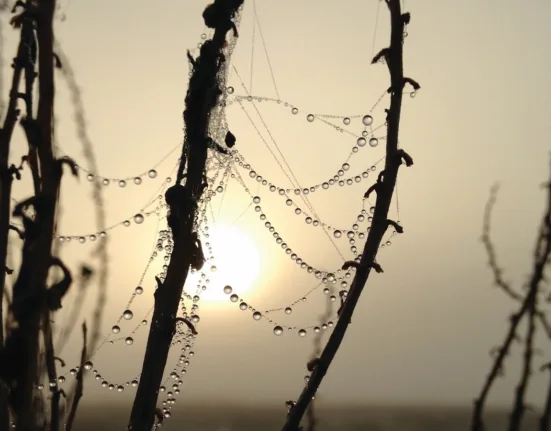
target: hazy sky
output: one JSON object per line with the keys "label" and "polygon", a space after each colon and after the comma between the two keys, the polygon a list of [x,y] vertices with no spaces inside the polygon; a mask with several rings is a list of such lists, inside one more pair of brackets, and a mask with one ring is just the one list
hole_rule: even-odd
{"label": "hazy sky", "polygon": [[[551,135],[551,59],[549,52],[551,3],[541,0],[460,1],[405,0],[412,17],[404,52],[405,73],[423,86],[416,98],[404,98],[400,143],[415,159],[414,167],[399,171],[399,218],[406,232],[377,258],[386,273],[372,275],[360,301],[345,340],[320,390],[321,399],[333,402],[470,403],[480,389],[490,364],[488,350],[503,339],[508,316],[514,305],[493,287],[480,240],[482,213],[491,185],[498,180],[502,186],[494,218],[495,243],[508,280],[520,286],[530,272],[530,256],[544,201],[539,185],[548,178]],[[67,20],[56,23],[57,36],[71,62],[82,91],[89,128],[103,177],[132,177],[149,169],[182,140],[182,113],[188,78],[186,49],[196,48],[205,29],[200,15],[207,1],[74,0],[61,4]],[[314,0],[256,0],[256,9],[282,104],[261,102],[257,106],[301,184],[317,184],[335,175],[357,138],[306,118],[307,112],[350,116],[366,114],[389,84],[386,66],[370,65],[375,34],[375,53],[389,43],[389,14],[382,2],[376,32],[377,0],[318,1]],[[231,302],[201,301],[199,334],[181,397],[279,403],[299,396],[311,347],[312,334],[300,339],[295,332],[275,337],[269,322],[257,322]],[[258,310],[281,307],[297,299],[317,284],[315,277],[305,274],[284,254],[251,207],[235,225],[259,248],[260,275],[243,297]],[[141,226],[119,227],[110,232],[111,275],[109,282],[109,303],[104,320],[106,334],[120,315],[147,262],[154,239],[156,223],[148,218]],[[299,256],[315,267],[332,271],[343,263],[320,229],[308,225],[264,186],[259,192],[268,219]],[[233,62],[248,89],[253,69],[253,95],[277,98],[257,27],[254,33],[254,59],[252,68],[253,0],[246,0]],[[178,156],[177,151],[158,167],[158,178],[122,189],[115,185],[104,188],[109,226],[132,217],[170,174]],[[285,187],[289,184],[238,105],[228,107],[228,122],[238,141],[236,146],[262,176]],[[363,194],[375,175],[357,185],[316,192],[311,199],[321,219],[331,226],[350,226],[361,206]],[[83,175],[79,184],[67,176],[64,181],[62,234],[88,234],[96,232],[90,185]],[[92,361],[108,381],[124,382],[139,374],[147,329],[138,332],[134,345],[107,345]],[[84,160],[72,122],[72,110],[65,84],[59,78],[57,106],[58,144],[79,162]],[[317,290],[289,316],[273,314],[276,321],[301,327],[315,324],[323,307],[324,294]],[[230,224],[251,202],[234,180],[221,208],[218,195],[213,202],[217,219]],[[152,305],[154,271],[147,272],[144,294],[133,303],[134,320],[123,326],[123,333],[133,328]],[[492,403],[509,403],[520,365],[515,358],[506,367],[508,378],[493,389]],[[384,155],[384,142],[374,149],[366,146],[350,160],[350,174],[361,173]],[[123,400],[130,406],[134,391],[108,392],[90,379],[84,400]],[[16,41],[4,15],[4,98]],[[67,244],[62,253],[71,264],[90,260],[91,245]],[[548,379],[540,377],[531,384],[530,399],[541,402]],[[62,356],[76,365],[81,342],[77,333]],[[238,94],[246,94],[234,72],[229,79]],[[376,125],[389,101],[385,97],[374,113]],[[14,159],[24,151],[22,135],[18,130]],[[349,131],[361,131],[360,118],[353,118]],[[294,117],[284,101],[299,107],[300,113]],[[253,195],[258,184],[244,174]]]}

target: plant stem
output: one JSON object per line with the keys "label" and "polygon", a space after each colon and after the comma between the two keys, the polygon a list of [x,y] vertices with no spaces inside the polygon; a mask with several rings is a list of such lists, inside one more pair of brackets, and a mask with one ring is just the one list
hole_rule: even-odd
{"label": "plant stem", "polygon": [[309,404],[316,393],[324,377],[342,342],[359,298],[368,278],[383,237],[388,227],[388,214],[401,160],[398,150],[398,139],[402,99],[402,91],[404,84],[402,52],[403,45],[404,22],[401,11],[400,0],[385,0],[390,12],[391,20],[391,36],[390,47],[385,57],[389,69],[391,80],[391,101],[387,119],[386,157],[384,174],[377,190],[377,197],[371,230],[368,236],[356,274],[336,325],[323,351],[319,362],[311,376],[310,381],[301,394],[296,404],[289,413],[282,431],[297,431],[303,416]]}
{"label": "plant stem", "polygon": [[[174,333],[178,308],[185,282],[187,278],[194,248],[194,220],[196,216],[196,206],[187,205],[178,213],[177,232],[172,225],[174,245],[164,282],[159,285],[155,293],[155,303],[140,380],[132,410],[128,429],[134,431],[150,431],[154,423],[155,408],[171,342]],[[207,144],[211,111],[216,107],[219,73],[222,65],[225,61],[222,52],[226,42],[226,34],[230,29],[229,24],[244,0],[216,0],[217,4],[225,2],[224,8],[228,15],[228,22],[219,22],[212,39],[204,42],[192,73],[186,98],[186,107],[184,118],[186,133],[178,175],[175,188],[183,187],[179,184],[183,177],[186,160],[188,162],[185,189],[191,199],[196,202],[200,200],[203,189],[203,179],[207,157]],[[170,207],[170,212],[177,214],[178,208]]]}

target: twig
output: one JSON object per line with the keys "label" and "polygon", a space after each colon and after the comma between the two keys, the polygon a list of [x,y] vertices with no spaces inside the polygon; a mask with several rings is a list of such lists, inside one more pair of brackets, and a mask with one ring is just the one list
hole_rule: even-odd
{"label": "twig", "polygon": [[[175,328],[178,306],[184,285],[191,265],[198,269],[203,265],[201,245],[194,229],[194,219],[196,215],[197,205],[204,189],[203,180],[208,146],[210,141],[209,130],[211,123],[211,114],[222,91],[219,87],[220,71],[227,63],[223,50],[226,44],[226,34],[232,29],[236,32],[233,20],[244,0],[217,0],[208,6],[203,14],[206,26],[215,29],[213,39],[203,42],[198,59],[192,59],[193,69],[185,102],[186,108],[184,112],[185,136],[183,149],[175,185],[167,190],[165,197],[169,210],[168,222],[174,239],[174,246],[164,282],[157,278],[158,287],[155,293],[154,310],[139,384],[133,406],[128,429],[134,431],[149,431],[153,427],[157,397]],[[185,174],[185,185],[181,184]]]}
{"label": "twig", "polygon": [[[483,230],[481,238],[488,257],[488,264],[493,274],[495,284],[508,296],[515,301],[521,303],[525,299],[523,295],[515,291],[502,277],[503,271],[498,264],[496,252],[491,239],[491,215],[496,202],[499,189],[499,185],[494,185],[490,192],[490,196],[486,204],[484,213]],[[550,339],[551,337],[551,325],[548,321],[544,312],[536,308],[535,313],[539,320],[542,327]]]}
{"label": "twig", "polygon": [[335,327],[311,376],[309,383],[302,392],[296,404],[289,413],[282,431],[297,431],[303,416],[312,398],[316,393],[325,375],[341,344],[362,291],[366,283],[372,268],[382,271],[380,265],[376,264],[376,256],[383,237],[389,226],[388,214],[396,182],[399,167],[403,158],[408,166],[412,164],[411,158],[402,150],[398,150],[398,138],[402,99],[402,91],[406,82],[403,73],[403,36],[406,17],[409,21],[409,14],[402,14],[400,0],[385,0],[390,12],[391,20],[391,36],[390,47],[383,50],[376,57],[385,59],[391,76],[391,102],[387,117],[386,159],[384,173],[379,178],[376,190],[377,196],[372,225],[355,276]]}
{"label": "twig", "polygon": [[78,407],[79,402],[82,397],[83,393],[83,379],[84,365],[86,361],[87,357],[87,327],[85,321],[82,326],[83,338],[83,347],[81,353],[81,357],[79,369],[76,376],[76,385],[72,399],[71,407],[69,413],[66,423],[65,431],[71,431],[74,421]]}
{"label": "twig", "polygon": [[[71,99],[74,111],[74,119],[77,129],[77,134],[82,146],[85,160],[88,164],[88,169],[92,172],[98,172],[99,170],[91,139],[88,132],[84,106],[80,89],[76,80],[75,74],[68,57],[65,54],[61,46],[58,42],[54,42],[55,50],[58,57],[61,63],[61,73],[66,82],[71,95]],[[101,326],[103,313],[107,299],[107,285],[109,268],[108,241],[108,237],[103,237],[99,242],[95,252],[99,259],[98,282],[98,292],[96,305],[94,309],[91,329],[90,346],[88,346],[88,351],[93,353],[101,335]],[[93,182],[93,188],[92,197],[95,205],[95,214],[97,230],[100,232],[104,231],[106,227],[105,205],[103,197],[103,189],[101,183],[97,180]]]}
{"label": "twig", "polygon": [[[11,139],[16,122],[20,112],[17,107],[18,91],[22,75],[23,66],[26,60],[24,48],[24,39],[20,37],[17,55],[14,59],[13,64],[13,74],[8,107],[3,126],[0,130],[0,265],[5,266],[7,258],[8,232],[9,232],[11,201],[11,190],[13,178],[12,174],[9,169],[9,158]],[[3,297],[3,293],[5,286],[5,271],[0,271],[0,297]],[[0,327],[0,345],[3,344],[4,338],[3,329]],[[0,307],[0,318],[3,322],[3,316],[2,307]]]}
{"label": "twig", "polygon": [[495,204],[498,187],[494,186],[491,191],[490,197],[485,208],[482,239],[488,256],[488,262],[493,274],[495,284],[501,288],[508,296],[521,303],[519,310],[512,316],[510,326],[504,341],[497,350],[497,355],[480,393],[474,404],[471,426],[471,431],[483,431],[485,426],[483,416],[486,400],[493,384],[502,371],[504,362],[513,342],[517,336],[517,329],[524,316],[528,317],[527,335],[524,341],[525,345],[521,377],[516,390],[514,405],[510,416],[509,431],[519,431],[526,408],[525,403],[525,394],[530,379],[534,347],[535,321],[537,317],[549,336],[549,326],[544,314],[537,307],[537,299],[540,286],[544,280],[544,271],[551,253],[551,187],[548,186],[548,206],[541,224],[534,254],[534,268],[528,286],[528,291],[525,296],[516,293],[502,277],[502,271],[498,265],[494,246],[490,238],[491,214]]}
{"label": "twig", "polygon": [[[539,431],[549,431],[551,423],[551,374],[550,376],[547,392],[545,406],[540,418]],[[548,363],[541,367],[541,372],[546,370],[551,373],[551,363]]]}

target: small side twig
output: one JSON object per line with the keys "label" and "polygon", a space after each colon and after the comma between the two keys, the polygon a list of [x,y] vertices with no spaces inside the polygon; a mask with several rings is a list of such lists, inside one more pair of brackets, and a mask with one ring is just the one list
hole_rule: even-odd
{"label": "small side twig", "polygon": [[82,397],[83,393],[83,379],[84,365],[87,358],[87,327],[85,321],[82,326],[83,338],[83,346],[81,354],[80,366],[76,376],[76,385],[73,397],[69,414],[66,423],[65,431],[71,431],[74,421],[78,407],[79,402]]}

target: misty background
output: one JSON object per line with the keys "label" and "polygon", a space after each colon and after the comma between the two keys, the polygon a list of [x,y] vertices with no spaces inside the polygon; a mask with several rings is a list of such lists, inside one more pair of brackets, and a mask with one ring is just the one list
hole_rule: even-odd
{"label": "misty background", "polygon": [[[545,198],[539,185],[548,179],[551,132],[551,57],[549,53],[551,3],[542,0],[462,1],[405,0],[405,10],[412,14],[404,49],[404,72],[422,85],[417,97],[404,100],[399,144],[414,157],[415,166],[399,171],[399,219],[406,233],[392,239],[392,246],[381,251],[378,260],[386,272],[371,275],[343,344],[319,391],[323,403],[356,405],[433,404],[471,405],[490,366],[489,349],[502,341],[507,320],[515,305],[493,286],[480,238],[483,210],[491,187],[497,181],[502,185],[492,224],[500,265],[506,269],[506,279],[520,287],[529,275],[533,245]],[[63,1],[56,32],[81,87],[88,124],[103,177],[131,177],[146,171],[182,140],[182,113],[188,78],[187,49],[195,49],[205,31],[201,14],[207,2],[125,0]],[[352,116],[366,114],[390,83],[385,65],[369,65],[374,54],[389,43],[389,21],[387,7],[376,0],[315,1],[257,0],[255,6],[281,100],[302,110],[296,117],[281,105],[264,102],[258,105],[272,133],[302,184],[316,184],[334,175],[356,139],[304,118],[307,112]],[[230,301],[201,301],[195,352],[178,399],[278,405],[297,397],[303,386],[313,333],[302,339],[293,332],[275,338],[270,323],[256,321]],[[243,297],[258,310],[282,307],[302,296],[317,283],[284,254],[251,207],[234,225],[256,244],[260,258],[260,275]],[[154,244],[156,222],[148,218],[144,224],[110,230],[109,304],[104,313],[104,334],[116,322],[136,286]],[[334,270],[343,263],[321,230],[308,226],[265,188],[259,191],[268,218],[302,259],[321,269]],[[277,98],[257,27],[253,52],[253,0],[247,0],[232,61],[248,88],[253,69],[253,95]],[[172,172],[179,149],[158,167],[159,176],[138,186],[105,186],[108,226],[131,218]],[[148,327],[136,334],[134,345],[106,344],[92,360],[101,375],[114,384],[131,380],[140,372]],[[79,182],[65,176],[62,194],[63,213],[60,234],[76,235],[96,233],[90,185],[83,174]],[[266,179],[289,186],[238,106],[231,105],[227,113],[229,126],[238,139],[236,147]],[[334,226],[348,225],[361,207],[363,194],[375,177],[366,182],[313,194],[311,199],[323,221]],[[78,162],[84,161],[73,123],[69,91],[58,77],[57,116],[58,145]],[[317,324],[326,297],[319,291],[295,307],[292,317],[281,313],[273,319],[299,327]],[[120,402],[130,408],[135,390],[109,391],[90,378],[86,382],[83,406]],[[511,402],[520,362],[517,348],[506,366],[506,377],[495,386],[489,403],[502,406]],[[249,197],[231,183],[217,220],[231,224],[249,204]],[[133,303],[134,321],[124,324],[122,333],[132,329],[153,305],[154,270],[145,274],[144,293]],[[3,14],[3,101],[7,101],[11,59],[15,53],[16,35]],[[351,173],[364,171],[384,155],[384,141],[375,150],[367,147],[350,161]],[[78,262],[93,262],[92,245],[73,242],[64,246],[62,253],[75,269]],[[78,363],[81,335],[77,330],[61,355],[71,367]],[[548,379],[535,377],[530,386],[528,402],[542,403]],[[17,129],[14,160],[25,152],[23,136]],[[238,94],[245,94],[235,73],[228,78]],[[28,178],[24,186],[16,185],[17,199],[30,191]],[[538,344],[546,353],[541,362],[550,358],[546,339]],[[87,302],[93,305],[95,290],[88,293]],[[246,176],[254,195],[257,183]],[[166,372],[179,355],[172,353]],[[89,319],[91,305],[81,317]],[[389,104],[385,98],[378,112]]]}

